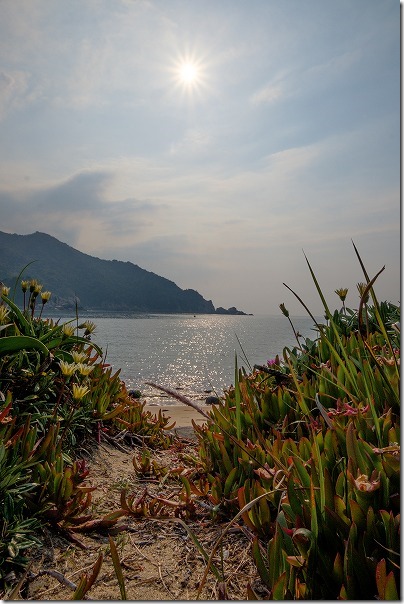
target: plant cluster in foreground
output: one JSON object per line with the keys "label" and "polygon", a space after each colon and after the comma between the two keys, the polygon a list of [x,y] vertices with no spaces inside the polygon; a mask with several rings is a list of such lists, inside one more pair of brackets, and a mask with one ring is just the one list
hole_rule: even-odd
{"label": "plant cluster in foreground", "polygon": [[[75,541],[74,532],[81,525],[92,520],[91,507],[91,493],[94,489],[88,482],[89,471],[80,455],[103,438],[113,440],[117,433],[153,447],[167,447],[173,438],[167,434],[168,420],[159,413],[158,417],[144,411],[144,404],[130,397],[124,384],[110,366],[103,361],[101,349],[90,339],[95,326],[91,321],[61,323],[42,318],[43,309],[51,294],[43,291],[37,281],[23,282],[24,304],[22,311],[13,301],[9,289],[1,285],[0,314],[0,581],[4,588],[27,563],[26,550],[39,542],[40,528],[46,524],[55,528],[69,539]],[[102,519],[96,525],[109,526],[117,521],[113,514]]]}
{"label": "plant cluster in foreground", "polygon": [[[35,542],[35,530],[46,522],[74,540],[76,532],[112,527],[120,517],[178,518],[206,562],[206,573],[211,572],[220,583],[220,593],[226,595],[226,580],[214,561],[226,533],[236,524],[251,538],[251,554],[262,584],[245,586],[248,599],[399,599],[400,508],[399,503],[400,479],[400,365],[399,308],[391,303],[377,301],[372,284],[357,252],[367,282],[358,284],[359,309],[346,308],[347,288],[335,290],[344,306],[332,314],[309,263],[309,269],[324,307],[325,323],[318,323],[307,308],[318,334],[315,341],[297,334],[284,303],[279,306],[293,329],[297,344],[264,365],[239,370],[235,361],[235,381],[206,415],[206,424],[193,426],[198,438],[198,455],[186,458],[192,469],[162,467],[152,459],[151,448],[169,445],[168,419],[144,413],[144,405],[128,396],[125,386],[103,361],[100,349],[89,340],[93,324],[59,325],[42,318],[43,300],[39,316],[35,318],[36,283],[25,284],[27,299],[21,312],[4,291],[0,311],[0,499],[1,509],[0,573],[5,582],[14,569],[27,563],[22,554]],[[133,493],[122,490],[119,508],[96,520],[89,513],[92,487],[87,483],[88,469],[75,455],[78,443],[112,437],[118,432],[143,445],[132,459],[136,475],[179,482],[176,500],[147,492]],[[221,522],[220,536],[210,553],[204,550],[186,522],[197,517],[199,505],[209,512],[212,523]],[[73,598],[82,599],[95,582],[102,563],[101,553],[89,577],[83,576]],[[110,537],[110,551],[123,600],[127,597],[122,569],[114,542]]]}
{"label": "plant cluster in foreground", "polygon": [[[248,373],[235,367],[235,385],[226,391],[220,403],[212,409],[210,422],[195,429],[200,437],[199,454],[210,483],[209,500],[223,513],[243,521],[253,534],[252,553],[268,599],[399,599],[400,511],[399,501],[400,481],[400,371],[399,308],[389,303],[378,303],[370,280],[363,266],[367,284],[361,284],[359,309],[330,312],[313,272],[313,278],[324,305],[326,324],[318,324],[312,316],[318,332],[317,341],[302,338],[296,333],[297,347],[284,349],[282,358],[278,357]],[[258,599],[251,585],[248,589],[249,598]],[[372,296],[373,305],[368,307],[368,295]],[[281,311],[288,317],[287,309],[281,304]]]}

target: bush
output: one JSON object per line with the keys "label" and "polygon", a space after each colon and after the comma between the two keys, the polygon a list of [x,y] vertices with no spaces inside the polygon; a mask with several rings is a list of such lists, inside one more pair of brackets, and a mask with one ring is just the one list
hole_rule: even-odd
{"label": "bush", "polygon": [[[299,345],[293,349],[285,348],[282,360],[278,357],[267,366],[260,366],[250,373],[236,369],[234,386],[226,390],[220,404],[211,409],[211,422],[196,428],[199,439],[199,455],[209,479],[211,500],[228,518],[238,512],[254,535],[252,554],[269,599],[399,599],[400,511],[399,507],[400,469],[399,463],[400,437],[399,335],[395,323],[399,318],[399,308],[387,303],[378,304],[372,288],[373,280],[363,287],[358,311],[344,308],[331,314],[312,273],[325,308],[326,324],[315,323],[319,338],[314,342],[297,336]],[[259,599],[250,585],[248,597]],[[372,295],[373,305],[368,308],[366,296]],[[281,309],[288,318],[286,308],[281,304]]]}
{"label": "bush", "polygon": [[103,361],[102,350],[90,339],[95,326],[91,321],[60,323],[42,317],[44,306],[49,299],[51,292],[41,292],[41,287],[35,280],[22,283],[24,295],[24,309],[18,308],[9,296],[9,289],[2,286],[0,306],[0,577],[4,582],[14,569],[26,565],[24,551],[39,540],[35,535],[43,524],[47,523],[70,536],[69,527],[90,520],[91,486],[87,483],[89,472],[80,456],[80,448],[99,440],[103,435],[112,439],[117,432],[123,429],[133,438],[148,439],[148,444],[154,446],[169,446],[172,437],[166,434],[168,419],[161,415],[157,418],[144,411],[144,405],[130,397],[117,372],[113,373],[111,367]]}

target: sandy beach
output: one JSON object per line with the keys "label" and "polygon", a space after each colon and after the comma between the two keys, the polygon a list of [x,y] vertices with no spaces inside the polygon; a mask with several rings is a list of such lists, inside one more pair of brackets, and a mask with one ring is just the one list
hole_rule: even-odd
{"label": "sandy beach", "polygon": [[[174,405],[145,405],[145,411],[149,411],[154,414],[158,414],[159,410],[161,409],[165,416],[169,417],[176,422],[175,428],[190,427],[192,426],[192,419],[199,425],[205,423],[206,418],[194,409],[185,405],[178,404]],[[202,406],[203,410],[208,413],[210,408],[209,406]]]}

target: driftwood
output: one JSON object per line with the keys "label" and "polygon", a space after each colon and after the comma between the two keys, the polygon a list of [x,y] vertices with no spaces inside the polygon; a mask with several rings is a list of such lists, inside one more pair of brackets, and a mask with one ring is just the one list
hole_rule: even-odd
{"label": "driftwood", "polygon": [[183,403],[195,409],[199,413],[205,417],[210,420],[211,419],[210,415],[205,412],[201,407],[179,392],[170,388],[161,386],[156,384],[152,382],[145,382],[146,384],[151,386],[162,391]]}

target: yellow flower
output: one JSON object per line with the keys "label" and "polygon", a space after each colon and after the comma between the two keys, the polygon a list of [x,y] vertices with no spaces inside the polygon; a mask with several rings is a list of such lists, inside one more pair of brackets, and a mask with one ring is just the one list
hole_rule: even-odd
{"label": "yellow flower", "polygon": [[25,280],[24,280],[22,281],[21,282],[21,286],[23,293],[27,293],[26,292],[29,286],[29,281]]}
{"label": "yellow flower", "polygon": [[73,384],[72,389],[73,398],[76,400],[80,400],[89,392],[89,388],[85,386],[81,386],[76,384]]}
{"label": "yellow flower", "polygon": [[64,361],[60,361],[60,367],[63,375],[68,376],[72,376],[75,372],[78,366],[74,363],[68,363]]}
{"label": "yellow flower", "polygon": [[62,327],[63,334],[66,336],[70,337],[74,335],[75,331],[75,327],[71,325],[65,324]]}
{"label": "yellow flower", "polygon": [[89,335],[94,332],[96,328],[96,324],[93,322],[88,320],[84,322],[80,327],[85,328],[84,336]]}
{"label": "yellow flower", "polygon": [[37,287],[38,283],[36,279],[31,279],[29,285],[29,289],[31,293],[34,292],[35,288]]}
{"label": "yellow flower", "polygon": [[82,363],[87,360],[87,356],[85,353],[74,351],[72,351],[72,357],[75,363],[79,364]]}
{"label": "yellow flower", "polygon": [[342,302],[344,302],[346,298],[348,292],[348,288],[341,288],[336,290],[335,291],[335,292],[339,297]]}
{"label": "yellow flower", "polygon": [[86,376],[88,376],[94,368],[94,366],[91,366],[83,363],[79,363],[77,366],[77,368],[81,375]]}
{"label": "yellow flower", "polygon": [[32,293],[33,298],[36,298],[38,295],[42,290],[42,285],[38,283],[37,282]]}
{"label": "yellow flower", "polygon": [[6,322],[9,312],[9,311],[4,304],[0,305],[0,324],[4,324]]}
{"label": "yellow flower", "polygon": [[49,300],[51,296],[51,292],[49,291],[44,291],[46,292],[42,292],[41,295],[42,303],[44,304],[49,301]]}

